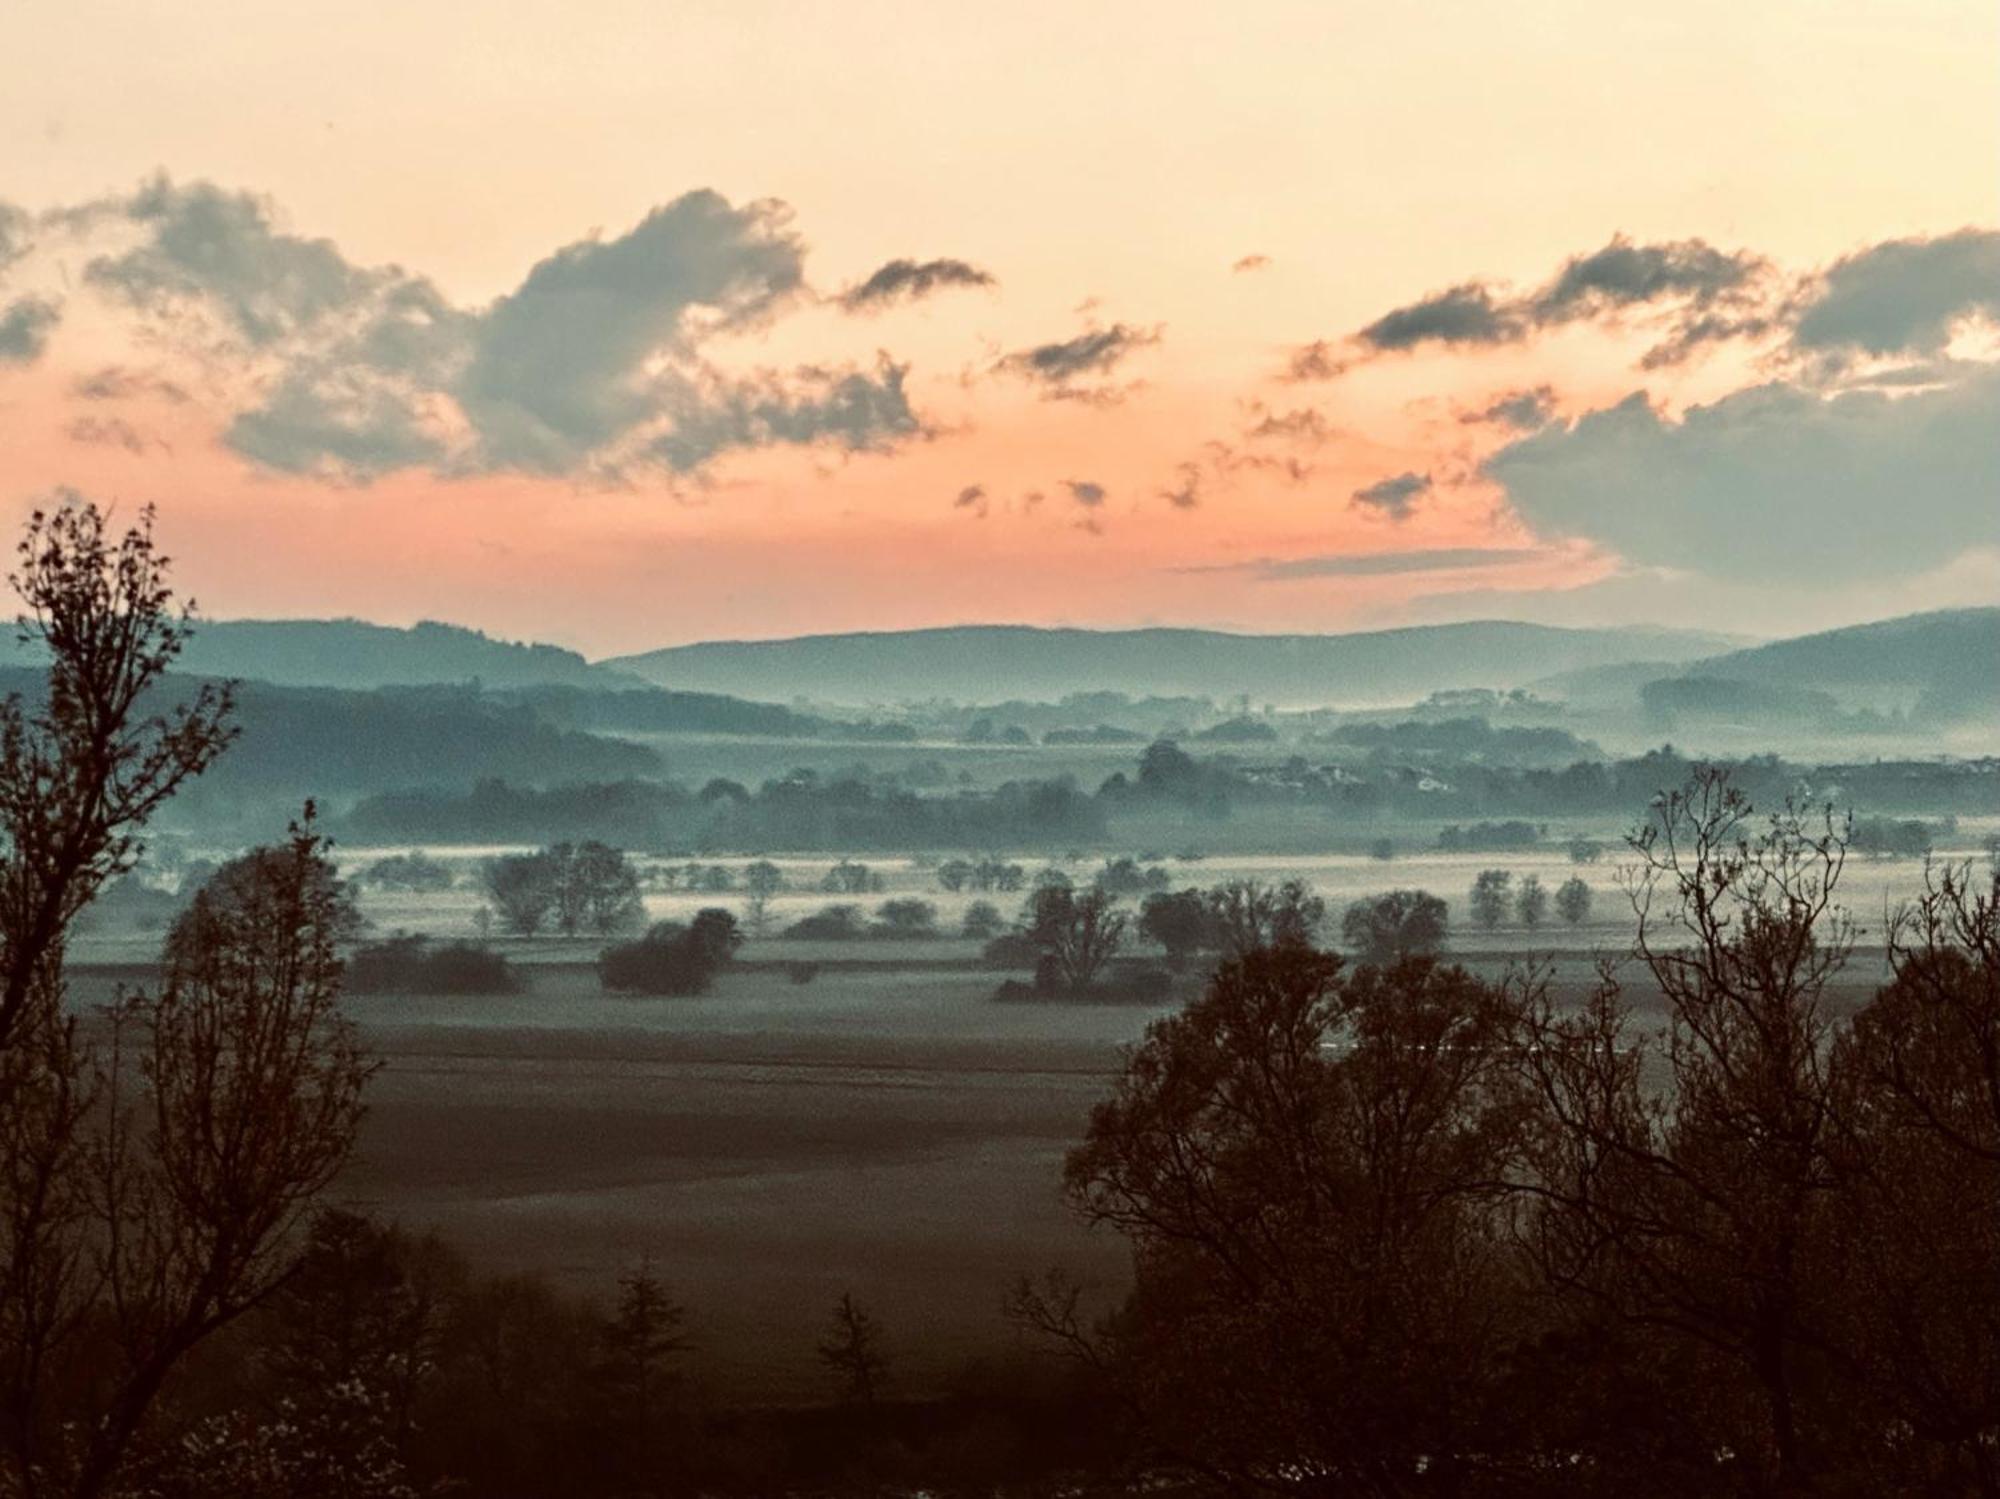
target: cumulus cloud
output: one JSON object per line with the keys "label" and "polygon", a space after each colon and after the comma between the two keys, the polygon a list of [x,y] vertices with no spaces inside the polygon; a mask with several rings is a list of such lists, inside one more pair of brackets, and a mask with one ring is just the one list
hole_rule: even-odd
{"label": "cumulus cloud", "polygon": [[26,210],[5,200],[0,200],[0,273],[5,271],[28,254],[33,241],[33,218]]}
{"label": "cumulus cloud", "polygon": [[1120,322],[1104,328],[1092,328],[1072,338],[1038,345],[1004,355],[994,367],[1040,386],[1044,399],[1116,400],[1122,393],[1117,387],[1103,382],[1135,351],[1160,342],[1160,331],[1137,328]]}
{"label": "cumulus cloud", "polygon": [[1374,509],[1396,521],[1404,520],[1410,515],[1417,500],[1431,491],[1433,485],[1431,475],[1408,471],[1379,481],[1354,491],[1351,498],[1357,504]]}
{"label": "cumulus cloud", "polygon": [[1494,568],[1536,560],[1544,554],[1531,548],[1438,548],[1354,554],[1334,554],[1182,568],[1177,571],[1196,573],[1238,573],[1255,582],[1279,582],[1318,578],[1388,576]]}
{"label": "cumulus cloud", "polygon": [[1703,312],[1719,303],[1738,301],[1751,292],[1769,267],[1762,258],[1745,252],[1723,252],[1699,239],[1640,245],[1618,235],[1602,249],[1570,258],[1546,286],[1527,301],[1525,313],[1539,327],[1600,316],[1632,305],[1678,299]]}
{"label": "cumulus cloud", "polygon": [[1582,321],[1614,322],[1629,312],[1642,311],[1663,328],[1663,336],[1644,358],[1649,368],[1680,362],[1704,344],[1764,331],[1768,326],[1772,268],[1762,257],[1743,251],[1723,251],[1699,239],[1637,244],[1620,234],[1598,250],[1568,257],[1542,286],[1519,296],[1487,280],[1469,280],[1389,311],[1360,329],[1349,341],[1354,354],[1344,357],[1323,340],[1297,350],[1283,378],[1295,380],[1336,378],[1357,361],[1432,346],[1463,349],[1515,344],[1535,333]]}
{"label": "cumulus cloud", "polygon": [[217,316],[229,333],[254,347],[268,346],[349,309],[381,283],[402,277],[394,268],[373,271],[351,265],[330,240],[302,238],[278,229],[274,205],[259,195],[226,191],[208,183],[178,185],[163,177],[152,180],[128,199],[108,201],[85,210],[84,217],[124,219],[142,232],[138,243],[120,253],[98,255],[84,266],[84,280],[139,309],[164,318],[191,314]]}
{"label": "cumulus cloud", "polygon": [[50,335],[61,318],[61,305],[53,299],[28,294],[0,307],[0,364],[28,364],[36,360],[45,349]]}
{"label": "cumulus cloud", "polygon": [[1838,261],[1824,273],[1798,309],[1792,337],[1796,348],[1817,353],[1941,354],[1962,322],[1975,316],[2000,323],[2000,231],[1968,228],[1946,236],[1888,241]]}
{"label": "cumulus cloud", "polygon": [[736,203],[701,189],[656,208],[624,233],[572,242],[535,264],[518,286],[481,310],[456,306],[429,281],[396,267],[356,267],[329,241],[290,234],[264,198],[157,179],[133,195],[71,212],[70,221],[121,233],[129,243],[91,259],[84,273],[89,284],[177,334],[195,351],[249,368],[261,393],[226,424],[225,443],[271,469],[365,479],[401,468],[572,475],[649,466],[685,475],[726,451],[782,445],[831,445],[853,452],[877,450],[923,430],[906,395],[906,367],[879,355],[871,369],[848,366],[731,375],[712,363],[706,348],[717,335],[760,327],[801,300],[805,249],[782,203]]}
{"label": "cumulus cloud", "polygon": [[1093,508],[1101,505],[1107,496],[1107,491],[1103,485],[1095,481],[1066,479],[1062,481],[1072,498],[1078,505]]}
{"label": "cumulus cloud", "polygon": [[1553,415],[1555,394],[1551,386],[1544,384],[1530,389],[1517,390],[1499,395],[1482,408],[1463,413],[1459,419],[1463,425],[1496,425],[1519,431],[1534,431],[1546,425]]}
{"label": "cumulus cloud", "polygon": [[993,275],[961,259],[942,258],[919,262],[904,257],[887,262],[861,282],[842,293],[836,300],[848,312],[875,312],[900,301],[916,301],[940,290],[956,287],[987,287],[996,284]]}
{"label": "cumulus cloud", "polygon": [[1391,311],[1359,331],[1355,340],[1371,351],[1407,351],[1429,342],[1451,345],[1494,344],[1516,340],[1526,332],[1528,322],[1521,307],[1498,300],[1486,285],[1468,282]]}
{"label": "cumulus cloud", "polygon": [[1865,389],[1829,396],[1791,382],[1775,382],[1743,390],[1673,418],[1656,409],[1643,394],[1508,444],[1485,461],[1483,472],[1502,486],[1516,511],[1544,535],[1590,537],[1636,563],[1746,579],[1811,576],[1830,584],[1910,573],[2000,538],[2000,369],[1986,367],[1957,383],[1898,395]]}

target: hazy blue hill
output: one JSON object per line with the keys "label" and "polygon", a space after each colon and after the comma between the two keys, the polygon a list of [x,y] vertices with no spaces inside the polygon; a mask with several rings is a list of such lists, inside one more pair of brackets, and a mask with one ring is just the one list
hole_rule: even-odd
{"label": "hazy blue hill", "polygon": [[1709,656],[1740,641],[1709,633],[1643,628],[1609,630],[1569,629],[1509,622],[1476,622],[1340,635],[1246,635],[1179,629],[1113,631],[987,626],[693,644],[602,662],[677,690],[723,692],[754,698],[860,704],[943,698],[983,701],[1010,696],[1044,700],[1098,688],[1136,694],[1190,694],[1292,706],[1387,704],[1412,701],[1440,688],[1467,686],[1511,688],[1557,672],[1635,660],[1683,663]]}
{"label": "hazy blue hill", "polygon": [[1962,718],[2000,715],[2000,608],[1974,608],[1918,614],[1791,638],[1727,654],[1689,669],[1705,676],[1831,693],[1846,706],[1922,708],[1929,713]]}
{"label": "hazy blue hill", "polygon": [[[174,805],[208,811],[234,797],[329,797],[406,786],[465,786],[490,777],[530,786],[579,779],[611,780],[660,774],[661,758],[647,746],[554,725],[526,705],[505,703],[467,688],[436,686],[368,690],[286,687],[250,680],[239,688],[235,718],[240,737],[206,774],[186,790]],[[0,693],[18,693],[31,704],[44,693],[43,673],[25,668],[0,668]],[[194,678],[174,674],[164,679],[151,706],[161,709],[186,700],[197,687]]]}
{"label": "hazy blue hill", "polygon": [[[618,675],[595,667],[578,653],[550,645],[504,641],[464,627],[433,622],[402,628],[343,619],[200,621],[177,668],[193,675],[243,678],[289,685],[355,688],[478,681],[489,687],[618,685]],[[22,648],[7,634],[4,659],[11,664],[32,664],[39,658],[34,648]]]}

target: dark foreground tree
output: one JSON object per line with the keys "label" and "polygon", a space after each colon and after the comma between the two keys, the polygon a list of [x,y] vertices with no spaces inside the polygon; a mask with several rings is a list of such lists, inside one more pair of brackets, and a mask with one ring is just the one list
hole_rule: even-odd
{"label": "dark foreground tree", "polygon": [[1072,1304],[1048,1288],[1027,1291],[1015,1309],[1112,1366],[1151,1453],[1229,1489],[1317,1494],[1455,1492],[1472,1464],[1500,1463],[1514,1443],[1498,1397],[1517,1326],[1518,1285],[1496,1189],[1510,1147],[1506,1038],[1515,1022],[1514,997],[1461,971],[1419,959],[1345,976],[1339,957],[1289,944],[1255,949],[1220,968],[1207,993],[1183,1013],[1153,1024],[1066,1166],[1067,1195],[1086,1220],[1115,1228],[1131,1243],[1135,1290],[1099,1339],[1079,1333]]}
{"label": "dark foreground tree", "polygon": [[12,1476],[28,1493],[104,1494],[144,1433],[147,1419],[172,1374],[200,1344],[259,1304],[284,1282],[296,1256],[293,1229],[351,1152],[370,1068],[338,1010],[340,968],[335,945],[352,927],[352,910],[308,822],[287,845],[257,851],[222,868],[174,927],[165,945],[163,986],[119,1003],[105,1049],[94,1051],[71,1028],[52,1039],[39,1075],[19,1091],[0,1150],[7,1214],[2,1341],[19,1355],[6,1364],[5,1408]]}
{"label": "dark foreground tree", "polygon": [[0,707],[0,1493],[96,1496],[116,1488],[170,1379],[201,1344],[269,1295],[290,1268],[292,1226],[349,1153],[367,1068],[337,1010],[337,941],[351,929],[351,911],[308,823],[289,844],[241,858],[212,876],[167,937],[160,989],[123,998],[101,1024],[86,1027],[65,1010],[64,948],[73,922],[96,892],[135,863],[144,821],[229,743],[229,690],[202,686],[161,712],[153,695],[188,637],[187,615],[174,607],[147,515],[115,541],[95,508],[75,500],[30,522],[14,582],[26,605],[23,637],[46,648],[50,664],[41,697]]}
{"label": "dark foreground tree", "polygon": [[1814,1252],[1844,1213],[1833,1150],[1838,1134],[1828,1063],[1835,1029],[1827,989],[1845,961],[1853,931],[1834,902],[1845,849],[1831,812],[1789,808],[1762,823],[1724,774],[1709,771],[1656,801],[1649,823],[1634,837],[1638,961],[1662,993],[1669,1015],[1664,1039],[1638,1029],[1610,978],[1579,1014],[1540,1007],[1517,1048],[1533,1118],[1528,1157],[1534,1200],[1526,1236],[1545,1282],[1609,1328],[1635,1362],[1670,1355],[1698,1400],[1681,1406],[1692,1430],[1664,1458],[1683,1466],[1680,1482],[1717,1492],[1806,1493],[1829,1473],[1830,1369],[1815,1313]]}
{"label": "dark foreground tree", "polygon": [[843,1401],[869,1406],[879,1397],[889,1367],[879,1324],[850,1293],[843,1293],[833,1310],[828,1334],[816,1347],[817,1357],[835,1382]]}

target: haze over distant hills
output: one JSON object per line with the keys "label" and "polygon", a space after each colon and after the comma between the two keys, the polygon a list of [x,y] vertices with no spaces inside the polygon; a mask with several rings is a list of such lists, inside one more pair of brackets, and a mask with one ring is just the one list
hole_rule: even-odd
{"label": "haze over distant hills", "polygon": [[1700,675],[1767,684],[1791,684],[1830,692],[1850,705],[1909,708],[1925,698],[1954,700],[1969,707],[1983,703],[2000,711],[2000,608],[1968,608],[1911,615],[1781,640],[1723,655],[1699,664]]}
{"label": "haze over distant hills", "polygon": [[[351,620],[201,620],[175,670],[192,675],[241,678],[295,686],[358,688],[471,682],[498,688],[544,685],[638,686],[632,679],[595,667],[577,652],[550,645],[504,641],[461,626],[425,621],[407,629]],[[40,657],[31,649],[20,647],[9,634],[0,664],[35,664]]]}
{"label": "haze over distant hills", "polygon": [[1467,686],[1511,688],[1554,672],[1638,660],[1684,664],[1745,644],[1740,637],[1656,628],[1576,629],[1493,621],[1334,635],[1243,635],[1183,628],[1104,631],[1006,626],[970,626],[897,632],[810,636],[772,641],[700,643],[622,657],[602,663],[663,686],[775,700],[805,699],[859,705],[946,698],[964,701],[1058,698],[1077,691],[1112,690],[1133,694],[1189,694],[1286,706],[1381,705],[1412,701],[1440,688]]}

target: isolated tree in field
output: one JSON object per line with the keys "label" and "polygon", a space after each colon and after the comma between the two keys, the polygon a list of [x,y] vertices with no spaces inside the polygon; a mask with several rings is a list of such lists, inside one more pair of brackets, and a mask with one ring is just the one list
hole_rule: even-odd
{"label": "isolated tree in field", "polygon": [[1394,859],[1396,851],[1394,841],[1386,837],[1374,840],[1369,846],[1369,857],[1379,862],[1389,862]]}
{"label": "isolated tree in field", "polygon": [[545,927],[555,912],[559,891],[559,871],[555,862],[545,851],[531,854],[502,856],[488,861],[481,869],[481,882],[492,908],[504,929],[518,936],[533,936]]}
{"label": "isolated tree in field", "polygon": [[1510,906],[1511,874],[1503,870],[1490,869],[1481,872],[1476,878],[1470,895],[1470,908],[1476,923],[1489,931],[1498,927],[1506,918]]}
{"label": "isolated tree in field", "polygon": [[556,927],[567,937],[586,932],[601,936],[634,928],[645,920],[639,877],[624,852],[597,841],[558,844],[544,852],[553,865],[556,893],[553,914]]}
{"label": "isolated tree in field", "polygon": [[1005,920],[998,907],[989,901],[977,900],[968,905],[962,918],[961,936],[966,939],[984,942],[996,936],[1007,928]]}
{"label": "isolated tree in field", "polygon": [[855,1404],[872,1405],[883,1388],[889,1365],[879,1324],[850,1293],[843,1293],[833,1310],[829,1333],[816,1347],[817,1356],[836,1383],[842,1399]]}
{"label": "isolated tree in field", "polygon": [[876,909],[876,930],[879,935],[893,939],[920,939],[936,935],[937,907],[930,901],[905,897],[882,902]]}
{"label": "isolated tree in field", "polygon": [[1325,903],[1305,881],[1294,879],[1272,887],[1256,881],[1237,881],[1215,887],[1206,894],[1218,944],[1226,955],[1239,958],[1260,947],[1311,945],[1325,916]]}
{"label": "isolated tree in field", "polygon": [[1596,840],[1583,837],[1574,837],[1566,845],[1568,856],[1573,864],[1582,865],[1595,864],[1601,859],[1603,852],[1603,845]]}
{"label": "isolated tree in field", "polygon": [[761,935],[769,925],[769,899],[784,888],[785,883],[783,873],[777,865],[767,860],[759,860],[747,866],[743,875],[743,884],[748,896],[746,904],[746,925],[755,933]]}
{"label": "isolated tree in field", "polygon": [[1573,876],[1558,887],[1554,899],[1555,908],[1561,919],[1571,926],[1579,926],[1589,918],[1593,903],[1593,893],[1590,886],[1581,878]]}
{"label": "isolated tree in field", "polygon": [[935,871],[941,889],[954,893],[963,890],[973,878],[975,868],[968,860],[955,859],[942,862]]}
{"label": "isolated tree in field", "polygon": [[1141,932],[1164,949],[1168,966],[1177,972],[1185,969],[1193,958],[1214,942],[1215,926],[1206,897],[1199,890],[1189,889],[1171,893],[1161,892],[1148,895],[1142,904],[1139,921]]}
{"label": "isolated tree in field", "polygon": [[884,881],[868,866],[856,861],[842,859],[829,869],[821,882],[821,889],[828,893],[851,894],[864,894],[882,890]]}
{"label": "isolated tree in field", "polygon": [[1049,886],[1038,890],[1029,905],[1024,932],[1041,953],[1037,971],[1037,987],[1076,993],[1087,989],[1121,945],[1128,921],[1128,914],[1115,910],[1115,897],[1097,888],[1079,893],[1067,887]]}
{"label": "isolated tree in field", "polygon": [[1360,962],[1380,966],[1408,957],[1430,956],[1442,951],[1447,933],[1448,913],[1444,900],[1420,890],[1399,890],[1349,904],[1342,921],[1342,939]]}
{"label": "isolated tree in field", "polygon": [[1516,891],[1514,904],[1516,918],[1519,923],[1530,930],[1537,930],[1546,918],[1549,904],[1548,893],[1536,874],[1529,874],[1523,878]]}

